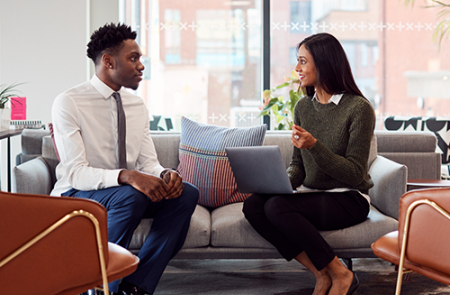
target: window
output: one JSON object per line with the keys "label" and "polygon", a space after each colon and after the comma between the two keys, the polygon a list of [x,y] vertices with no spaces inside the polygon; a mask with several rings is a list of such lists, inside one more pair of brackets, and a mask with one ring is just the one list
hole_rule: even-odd
{"label": "window", "polygon": [[379,50],[378,46],[373,46],[371,47],[372,51],[372,64],[374,67],[377,63],[379,58]]}
{"label": "window", "polygon": [[299,32],[307,33],[311,33],[311,1],[290,1],[290,22],[293,29],[292,30],[293,33],[301,33]]}
{"label": "window", "polygon": [[207,1],[189,0],[182,1],[172,0],[157,1],[153,0],[121,0],[122,21],[130,25],[138,32],[141,48],[144,54],[144,59],[151,61],[146,65],[150,70],[150,77],[145,77],[137,91],[144,99],[151,115],[159,120],[158,127],[165,130],[170,129],[164,119],[169,118],[175,130],[179,130],[181,117],[185,116],[199,122],[232,127],[259,125],[262,120],[258,117],[261,93],[261,6],[260,1],[235,1],[211,0]]}
{"label": "window", "polygon": [[368,50],[369,50],[367,45],[365,44],[367,43],[361,43],[360,46],[360,54],[361,60],[360,62],[362,67],[366,67],[367,66],[369,61],[367,60],[369,59],[368,54],[369,54]]}
{"label": "window", "polygon": [[[372,104],[379,119],[377,128],[383,128],[383,119],[388,116],[450,116],[450,66],[450,62],[445,53],[449,51],[450,42],[444,41],[439,53],[438,43],[433,43],[432,38],[438,10],[417,5],[413,9],[404,7],[404,1],[358,0],[311,0],[310,23],[311,34],[323,32],[331,33],[339,39],[347,54],[357,85]],[[309,34],[299,34],[293,23],[285,22],[287,18],[286,13],[290,9],[291,16],[297,12],[296,4],[310,1],[271,1],[271,85],[275,86],[283,82],[283,77],[293,69],[292,48]],[[418,107],[417,101],[424,101],[424,107]],[[283,52],[289,54],[284,56]]]}
{"label": "window", "polygon": [[[179,129],[180,116],[186,116],[200,122],[225,126],[250,126],[262,123],[258,117],[263,87],[261,80],[266,71],[270,71],[270,87],[284,83],[284,76],[289,75],[296,65],[296,45],[311,33],[330,32],[340,40],[348,56],[356,82],[363,93],[372,103],[381,122],[384,117],[395,115],[418,116],[450,116],[450,61],[444,53],[449,52],[450,42],[444,40],[441,49],[432,40],[437,10],[426,9],[419,5],[413,8],[405,8],[403,1],[361,0],[230,0],[210,0],[206,1],[190,0],[120,0],[123,20],[138,30],[140,44],[144,54],[143,61],[147,68],[144,80],[137,92],[145,99],[151,114],[172,119],[175,130]],[[265,34],[270,34],[270,66],[263,69],[261,65],[265,59],[262,46]],[[263,31],[263,4],[270,2],[270,19],[269,30]],[[424,103],[422,108],[416,102],[420,99]]]}
{"label": "window", "polygon": [[176,9],[168,9],[164,11],[164,16],[165,24],[168,24],[172,26],[170,30],[168,29],[164,30],[165,38],[165,64],[181,64],[181,53],[180,42],[181,44],[180,38],[181,34],[180,27],[180,10]]}
{"label": "window", "polygon": [[295,68],[298,62],[297,59],[297,47],[290,47],[289,49],[289,53],[288,53],[290,61],[290,64],[292,68]]}
{"label": "window", "polygon": [[[367,9],[368,9],[368,1],[370,0],[342,0],[340,4],[340,9],[344,11],[363,11]],[[332,1],[335,2],[337,1]]]}

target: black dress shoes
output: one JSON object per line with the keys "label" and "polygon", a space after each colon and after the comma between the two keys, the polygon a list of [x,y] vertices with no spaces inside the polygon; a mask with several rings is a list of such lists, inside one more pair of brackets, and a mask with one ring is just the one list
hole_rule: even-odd
{"label": "black dress shoes", "polygon": [[356,274],[356,273],[353,272],[353,278],[352,283],[348,290],[347,295],[352,295],[357,288],[358,288],[359,284],[359,280]]}
{"label": "black dress shoes", "polygon": [[[119,290],[116,294],[116,292],[112,292],[109,294],[114,295],[151,295],[144,290],[132,284],[125,281],[124,282],[123,280],[119,286]],[[79,295],[104,295],[104,292],[99,290],[92,289]]]}
{"label": "black dress shoes", "polygon": [[122,281],[119,286],[119,291],[118,295],[151,295],[144,290],[139,287],[132,284],[126,281]]}
{"label": "black dress shoes", "polygon": [[113,295],[151,295],[144,290],[138,287],[133,287],[132,289],[127,292],[123,291],[119,291],[119,293],[113,293]]}

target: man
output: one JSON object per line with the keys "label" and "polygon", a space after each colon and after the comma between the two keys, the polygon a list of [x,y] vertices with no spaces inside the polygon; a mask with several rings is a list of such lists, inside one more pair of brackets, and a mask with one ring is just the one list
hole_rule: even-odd
{"label": "man", "polygon": [[92,59],[95,65],[95,74],[90,81],[83,83],[64,92],[55,99],[52,110],[52,117],[56,147],[60,157],[60,162],[56,169],[57,181],[51,195],[93,199],[105,206],[108,212],[109,241],[127,248],[135,229],[143,218],[154,218],[152,228],[139,253],[140,263],[136,271],[121,281],[110,283],[110,291],[123,295],[152,294],[168,262],[182,248],[190,223],[190,219],[198,200],[198,189],[190,184],[184,182],[176,171],[165,169],[159,164],[149,130],[149,120],[148,113],[142,99],[126,91],[123,87],[137,89],[144,69],[140,59],[142,54],[135,40],[137,34],[124,24],[115,25],[111,23],[100,28],[92,34],[87,51],[88,57]]}

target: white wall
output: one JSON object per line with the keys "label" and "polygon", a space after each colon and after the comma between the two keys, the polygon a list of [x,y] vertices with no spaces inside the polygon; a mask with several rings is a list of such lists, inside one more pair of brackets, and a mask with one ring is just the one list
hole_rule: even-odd
{"label": "white wall", "polygon": [[[98,28],[104,25],[104,24],[112,22],[117,23],[119,22],[119,0],[90,0],[89,12],[90,18],[90,23],[89,36]],[[93,76],[94,70],[93,63],[89,61],[89,77]]]}
{"label": "white wall", "polygon": [[[40,120],[45,124],[51,123],[51,108],[54,98],[60,93],[69,88],[85,81],[92,75],[92,68],[86,54],[86,45],[93,30],[108,22],[118,22],[118,0],[0,0],[0,84],[9,84],[15,82],[27,82],[19,88],[23,95],[27,97],[27,120]],[[2,191],[6,186],[5,176],[6,172],[6,140],[2,140],[1,149],[1,165]],[[12,138],[12,167],[15,162],[15,155],[20,152],[20,136]]]}
{"label": "white wall", "polygon": [[41,1],[25,0],[1,0],[0,22],[1,26],[0,37],[2,41],[0,49],[0,58],[1,62],[0,77],[0,83],[27,82],[19,88],[27,99],[27,120],[40,120],[44,123],[51,123],[51,107],[53,99],[60,93],[68,88],[80,83],[86,80],[87,66],[86,59],[84,54],[86,46],[87,34],[87,20],[86,16],[87,0],[45,0]]}

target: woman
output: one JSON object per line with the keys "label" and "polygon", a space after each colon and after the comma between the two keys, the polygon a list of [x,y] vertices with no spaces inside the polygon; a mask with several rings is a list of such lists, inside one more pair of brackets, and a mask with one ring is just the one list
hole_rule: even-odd
{"label": "woman", "polygon": [[373,109],[357,87],[344,51],[338,40],[330,34],[320,33],[308,37],[297,46],[298,62],[296,69],[300,77],[301,86],[305,88],[307,95],[300,100],[296,106],[291,138],[294,149],[292,160],[287,170],[292,186],[303,193],[292,195],[253,195],[245,201],[243,212],[250,223],[260,235],[273,244],[284,258],[288,260],[295,259],[309,269],[316,276],[316,283],[313,295],[333,295],[352,294],[359,284],[356,274],[346,268],[335,255],[332,249],[318,232],[324,230],[334,230],[349,227],[364,221],[370,210],[368,191],[373,185],[367,166],[369,151],[375,123],[375,117]]}

